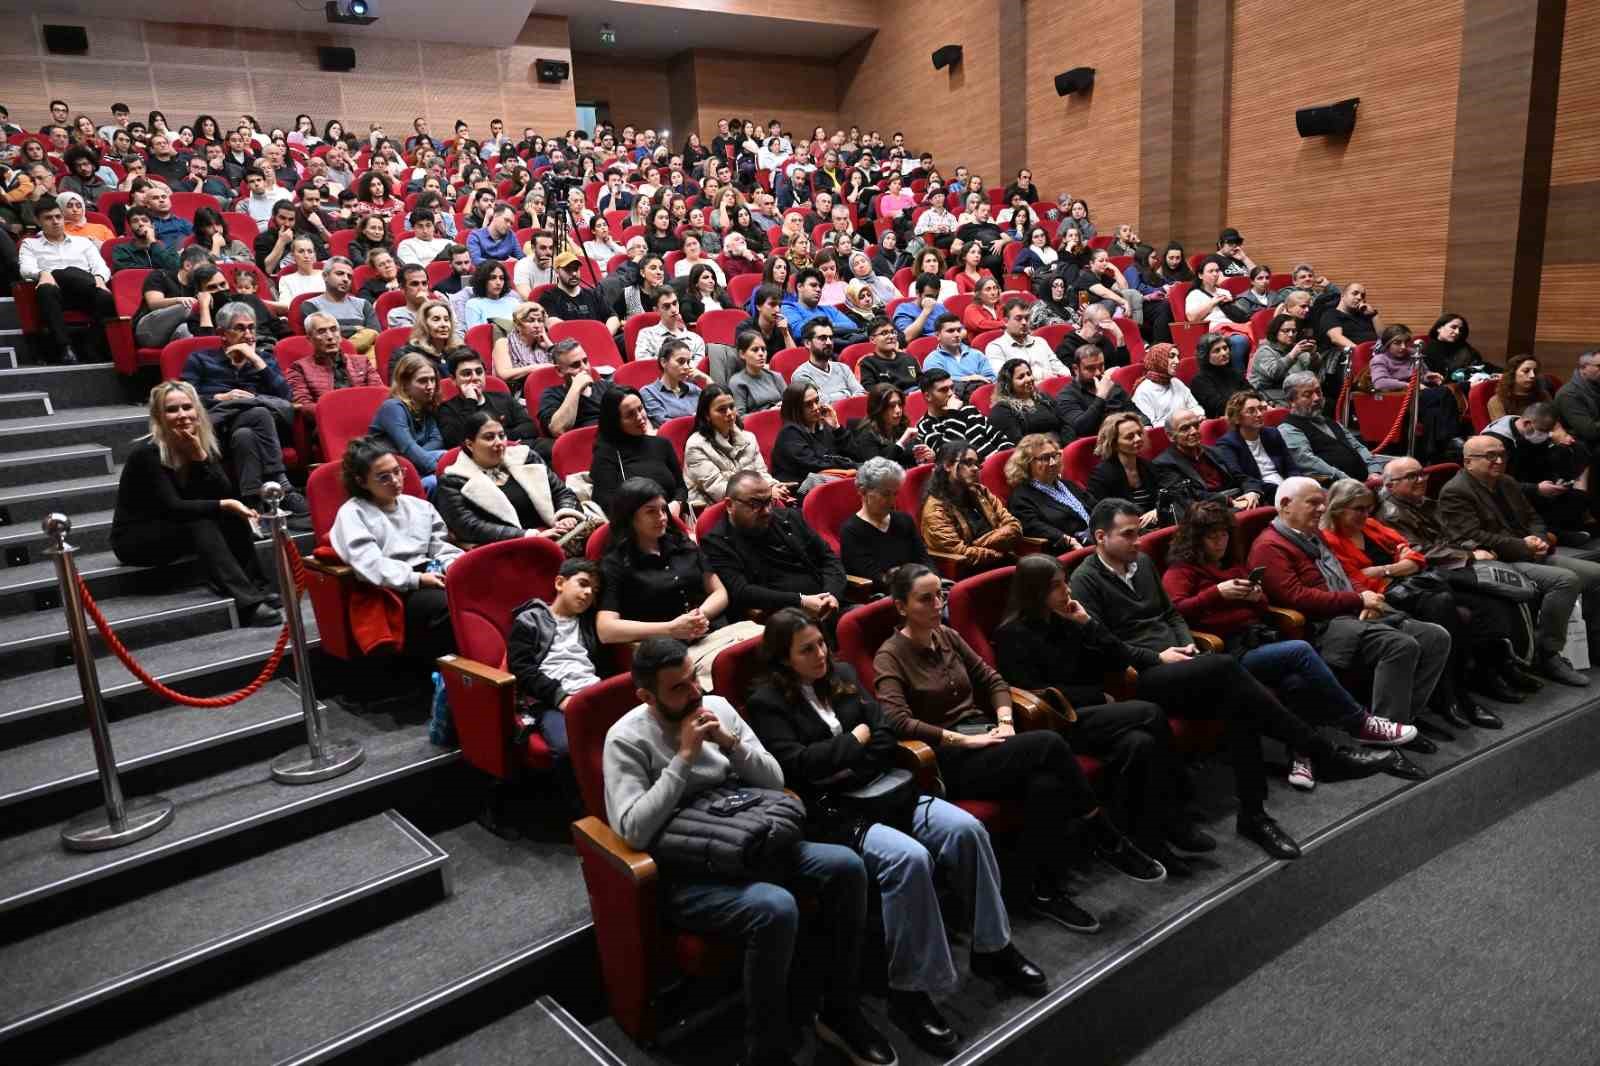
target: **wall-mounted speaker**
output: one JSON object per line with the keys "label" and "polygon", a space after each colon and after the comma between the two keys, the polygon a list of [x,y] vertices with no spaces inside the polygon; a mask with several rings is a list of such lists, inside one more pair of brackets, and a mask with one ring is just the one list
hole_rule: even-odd
{"label": "wall-mounted speaker", "polygon": [[50,54],[82,55],[87,53],[89,49],[88,37],[85,28],[81,26],[57,25],[46,24],[42,28],[45,47]]}
{"label": "wall-mounted speaker", "polygon": [[935,71],[953,66],[961,61],[963,51],[962,46],[952,44],[943,46],[932,53],[932,61]]}
{"label": "wall-mounted speaker", "polygon": [[1344,137],[1350,135],[1355,127],[1359,98],[1352,98],[1332,104],[1296,110],[1295,118],[1297,131],[1301,137],[1326,136]]}
{"label": "wall-mounted speaker", "polygon": [[1087,67],[1078,67],[1057,75],[1054,81],[1055,88],[1059,96],[1067,96],[1075,93],[1086,92],[1092,89],[1095,77],[1095,68]]}
{"label": "wall-mounted speaker", "polygon": [[356,62],[356,56],[353,48],[345,47],[322,46],[318,48],[319,70],[331,72],[346,72],[355,68]]}
{"label": "wall-mounted speaker", "polygon": [[541,59],[536,61],[536,76],[538,81],[542,83],[560,83],[568,79],[570,75],[570,65],[566,62],[562,61]]}

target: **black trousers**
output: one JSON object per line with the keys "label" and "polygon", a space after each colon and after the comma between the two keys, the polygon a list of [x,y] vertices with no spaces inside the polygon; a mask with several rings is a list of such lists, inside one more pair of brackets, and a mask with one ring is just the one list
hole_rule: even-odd
{"label": "black trousers", "polygon": [[450,620],[445,589],[423,587],[401,594],[404,602],[404,652],[429,664],[436,658],[455,650],[453,629]]}
{"label": "black trousers", "polygon": [[271,411],[261,406],[243,409],[225,408],[211,413],[214,429],[225,443],[226,455],[235,468],[241,497],[258,498],[263,481],[276,480],[287,489],[288,485],[276,420]]}
{"label": "black trousers", "polygon": [[1072,749],[1100,758],[1107,768],[1108,802],[1114,817],[1137,843],[1158,843],[1177,817],[1179,794],[1171,731],[1164,710],[1153,702],[1134,700],[1075,708],[1078,717],[1067,733]]}
{"label": "black trousers", "polygon": [[1319,755],[1331,754],[1332,744],[1287,709],[1270,690],[1260,683],[1232,656],[1218,654],[1201,654],[1187,661],[1139,668],[1138,695],[1158,704],[1169,713],[1184,718],[1222,720],[1226,725],[1225,736],[1233,765],[1240,815],[1254,815],[1264,810],[1266,779],[1259,741],[1263,734],[1287,744],[1291,750]]}
{"label": "black trousers", "polygon": [[63,312],[70,310],[87,312],[98,325],[117,316],[115,302],[110,292],[97,286],[93,275],[78,268],[63,268],[50,272],[55,284],[41,284],[37,286],[36,297],[40,313],[58,350],[63,349],[71,342]]}
{"label": "black trousers", "polygon": [[1146,297],[1143,307],[1142,337],[1149,343],[1172,343],[1171,327],[1173,320],[1173,314],[1170,302],[1164,298],[1156,299]]}
{"label": "black trousers", "polygon": [[1025,821],[1021,845],[1036,869],[1053,869],[1062,836],[1062,818],[1078,818],[1097,808],[1099,802],[1069,746],[1060,734],[1044,730],[1018,734],[1001,743],[981,748],[940,747],[935,750],[950,799],[1023,799],[1025,806]]}
{"label": "black trousers", "polygon": [[266,600],[269,591],[255,551],[253,538],[247,522],[229,515],[187,521],[163,520],[134,523],[119,529],[112,539],[113,553],[125,564],[141,566],[163,566],[191,553],[198,556],[210,584],[234,599],[241,611],[247,615]]}

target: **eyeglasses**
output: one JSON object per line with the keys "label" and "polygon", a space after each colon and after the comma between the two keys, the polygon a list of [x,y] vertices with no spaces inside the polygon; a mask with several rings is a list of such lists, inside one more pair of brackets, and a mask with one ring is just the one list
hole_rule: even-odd
{"label": "eyeglasses", "polygon": [[1399,475],[1389,479],[1390,483],[1399,482],[1419,482],[1425,480],[1427,475],[1422,471],[1407,473],[1408,474]]}
{"label": "eyeglasses", "polygon": [[1033,462],[1038,463],[1043,463],[1047,465],[1057,465],[1061,460],[1061,453],[1056,452],[1033,456]]}
{"label": "eyeglasses", "polygon": [[388,471],[374,473],[372,476],[377,480],[384,483],[403,483],[404,479],[404,473],[402,469],[395,469]]}
{"label": "eyeglasses", "polygon": [[253,323],[237,323],[228,327],[229,331],[234,332],[242,332],[255,333],[258,327]]}
{"label": "eyeglasses", "polygon": [[980,461],[976,459],[960,458],[956,463],[957,468],[979,468],[981,465]]}
{"label": "eyeglasses", "polygon": [[1481,454],[1464,455],[1464,458],[1470,460],[1474,459],[1486,461],[1492,464],[1502,463],[1506,462],[1507,458],[1506,453],[1501,452]]}
{"label": "eyeglasses", "polygon": [[771,508],[773,502],[772,497],[747,498],[733,498],[733,502],[738,503],[745,507],[758,512],[765,511]]}

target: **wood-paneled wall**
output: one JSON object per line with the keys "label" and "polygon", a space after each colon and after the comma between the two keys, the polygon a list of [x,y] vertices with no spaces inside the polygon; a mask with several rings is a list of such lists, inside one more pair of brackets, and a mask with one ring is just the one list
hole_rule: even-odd
{"label": "wood-paneled wall", "polygon": [[[1044,196],[1067,192],[1084,197],[1102,230],[1122,222],[1138,223],[1140,161],[1141,23],[1139,4],[1122,5],[1117,18],[1067,19],[1058,0],[1024,0],[1026,55],[1026,160]],[[1079,65],[1097,68],[1092,93],[1059,97],[1054,88],[1054,76]]]}
{"label": "wood-paneled wall", "polygon": [[[815,126],[821,125],[831,134],[842,122],[838,106],[838,77],[834,64],[825,60],[782,56],[760,57],[711,51],[694,52],[698,131],[707,142],[716,134],[718,119],[736,116],[748,117],[762,127],[774,116],[793,132],[807,137]],[[674,130],[674,143],[681,143],[689,130]]]}
{"label": "wood-paneled wall", "polygon": [[1560,75],[1550,199],[1535,346],[1542,362],[1568,374],[1579,352],[1600,346],[1600,318],[1593,295],[1596,276],[1600,276],[1600,5],[1568,0]]}
{"label": "wood-paneled wall", "polygon": [[573,56],[573,81],[576,101],[588,102],[604,101],[608,104],[611,117],[619,129],[626,125],[644,128],[661,129],[671,126],[670,87],[665,61],[630,59],[595,53],[580,53]]}
{"label": "wood-paneled wall", "polygon": [[[264,127],[289,126],[297,113],[308,113],[319,123],[337,117],[358,134],[377,121],[390,135],[408,135],[413,117],[426,116],[436,135],[463,117],[481,134],[491,117],[503,117],[509,129],[565,130],[576,120],[572,80],[553,86],[537,82],[533,68],[535,58],[571,60],[565,17],[531,17],[513,45],[489,49],[388,38],[311,33],[251,31],[222,27],[71,16],[71,22],[89,28],[91,57],[45,56],[38,27],[46,15],[13,19],[0,38],[0,94],[16,123],[32,129],[49,120],[47,102],[55,96],[100,122],[107,122],[112,101],[128,102],[136,116],[153,108],[164,111],[174,128],[205,112],[230,123],[243,113],[254,114]],[[347,74],[324,73],[318,69],[318,46],[347,45],[356,49],[357,66]]]}
{"label": "wood-paneled wall", "polygon": [[[878,33],[846,55],[839,68],[842,91],[838,110],[841,122],[879,129],[887,139],[895,129],[904,131],[910,149],[931,151],[947,176],[958,161],[994,180],[1000,176],[1001,100],[999,86],[999,63],[1018,61],[1017,42],[1009,40],[1000,48],[998,0],[972,0],[968,3],[931,4],[921,0],[881,0]],[[946,43],[964,46],[963,62],[954,69],[933,70],[931,52]]]}
{"label": "wood-paneled wall", "polygon": [[[1244,234],[1251,259],[1284,271],[1305,257],[1330,278],[1364,281],[1383,325],[1401,322],[1426,329],[1440,311],[1448,225],[1463,0],[1398,5],[1388,0],[1346,0],[1338,19],[1351,30],[1318,33],[1308,42],[1306,25],[1271,0],[1235,0],[1226,220]],[[1360,96],[1356,134],[1347,141],[1298,137],[1293,120],[1295,109]]]}

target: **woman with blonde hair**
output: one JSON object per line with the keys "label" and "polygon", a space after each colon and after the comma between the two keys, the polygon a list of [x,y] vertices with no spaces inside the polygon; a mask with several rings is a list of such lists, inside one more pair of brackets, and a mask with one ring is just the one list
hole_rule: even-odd
{"label": "woman with blonde hair", "polygon": [[1012,489],[1006,507],[1021,524],[1024,536],[1044,541],[1048,552],[1061,554],[1092,542],[1088,521],[1097,500],[1083,487],[1062,476],[1062,448],[1054,436],[1043,433],[1030,433],[1019,440],[1005,466],[1005,479]]}
{"label": "woman with blonde hair", "polygon": [[435,466],[446,450],[441,429],[436,417],[438,374],[431,360],[421,353],[411,352],[400,357],[391,369],[390,397],[380,405],[369,426],[369,434],[382,440],[411,462],[422,476],[425,489],[431,494],[436,483]]}
{"label": "woman with blonde hair", "polygon": [[492,350],[493,373],[509,385],[519,382],[540,365],[552,363],[551,350],[554,343],[548,333],[548,320],[545,308],[538,303],[526,302],[519,305],[509,316],[513,329],[495,339]]}
{"label": "woman with blonde hair", "polygon": [[[407,343],[394,353],[397,360],[405,355],[416,354],[425,358],[432,364],[437,374],[445,375],[447,364],[446,352],[456,344],[459,332],[450,304],[444,300],[428,299],[418,309]],[[392,381],[395,367],[391,367]]]}
{"label": "woman with blonde hair", "polygon": [[279,600],[261,569],[255,553],[252,526],[259,515],[239,499],[222,462],[221,450],[196,390],[185,381],[165,381],[152,388],[148,399],[149,437],[135,445],[121,473],[111,532],[112,551],[124,565],[163,566],[190,554],[197,555],[208,582],[234,599],[244,625],[275,626],[282,623]]}
{"label": "woman with blonde hair", "polygon": [[1107,416],[1098,431],[1094,453],[1102,459],[1090,476],[1086,489],[1096,499],[1119,498],[1131,501],[1141,512],[1140,529],[1154,528],[1158,523],[1158,496],[1159,478],[1151,463],[1141,455],[1145,442],[1145,428],[1140,416],[1130,411]]}

